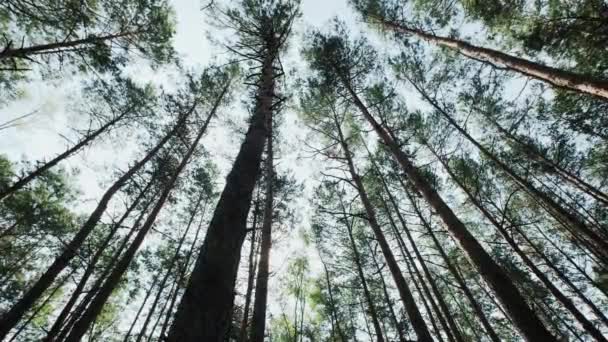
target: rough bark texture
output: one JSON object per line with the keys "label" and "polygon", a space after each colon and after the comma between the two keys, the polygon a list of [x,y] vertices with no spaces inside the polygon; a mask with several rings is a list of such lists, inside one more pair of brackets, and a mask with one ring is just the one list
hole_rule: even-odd
{"label": "rough bark texture", "polygon": [[273,139],[272,121],[269,119],[268,126],[267,151],[266,162],[266,184],[265,203],[262,228],[261,247],[256,283],[255,288],[256,288],[254,301],[251,331],[249,342],[263,342],[264,340],[266,317],[267,296],[268,286],[270,253],[272,242],[272,231],[274,198],[274,171],[272,139]]}
{"label": "rough bark texture", "polygon": [[101,218],[112,198],[128,180],[148,162],[183,125],[194,108],[193,106],[191,112],[181,116],[174,128],[142,159],[139,161],[124,174],[105,192],[97,206],[91,215],[72,239],[66,246],[64,250],[54,261],[45,272],[12,308],[3,315],[0,321],[0,340],[4,338],[9,331],[13,328],[22,317],[25,312],[30,308],[51,285],[56,278],[67,266],[83,243],[93,230]]}
{"label": "rough bark texture", "polygon": [[454,237],[469,260],[492,289],[503,305],[517,328],[527,341],[552,341],[556,340],[546,328],[534,312],[528,305],[524,298],[508,276],[470,233],[464,225],[434,189],[421,174],[389,134],[374,118],[361,101],[356,93],[345,83],[355,104],[382,140],[388,147],[402,168],[409,180],[417,190],[423,196],[430,206],[434,208],[445,224],[450,234]]}
{"label": "rough bark texture", "polygon": [[253,189],[260,170],[260,164],[268,130],[266,124],[272,112],[275,85],[273,67],[276,55],[268,54],[263,64],[261,84],[258,93],[256,106],[249,129],[231,170],[226,180],[226,184],[217,205],[194,269],[177,311],[174,322],[169,334],[168,341],[175,342],[196,342],[201,341],[222,342],[229,327],[231,319],[230,315],[234,296],[234,285],[240,259],[240,250],[246,234],[246,223],[251,201]]}
{"label": "rough bark texture", "polygon": [[548,66],[488,48],[479,47],[458,39],[438,36],[430,34],[418,29],[406,26],[393,22],[373,17],[386,27],[398,32],[409,34],[414,34],[422,39],[440,46],[446,47],[472,59],[489,63],[496,66],[505,68],[550,84],[554,86],[567,89],[581,93],[590,94],[604,99],[608,99],[608,81],[579,74]]}

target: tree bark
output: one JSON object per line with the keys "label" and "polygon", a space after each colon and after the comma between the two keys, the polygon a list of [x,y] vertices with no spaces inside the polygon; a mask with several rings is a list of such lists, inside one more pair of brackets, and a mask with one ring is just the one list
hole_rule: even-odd
{"label": "tree bark", "polygon": [[526,76],[539,80],[557,87],[574,91],[580,93],[593,95],[601,98],[605,100],[608,99],[608,81],[548,66],[492,49],[476,46],[464,41],[453,38],[437,36],[412,27],[405,26],[395,22],[385,20],[374,15],[372,18],[378,21],[386,27],[396,32],[408,34],[413,34],[424,40],[442,47],[446,47],[474,60],[488,63],[496,67],[503,67]]}
{"label": "tree bark", "polygon": [[270,119],[267,124],[268,130],[266,163],[265,167],[266,171],[266,183],[265,204],[261,236],[261,248],[258,266],[258,271],[255,288],[256,288],[253,307],[252,323],[249,342],[263,342],[265,333],[267,299],[270,251],[272,243],[272,231],[274,200],[274,178],[273,145],[273,135],[272,122]]}
{"label": "tree bark", "polygon": [[436,211],[444,222],[448,230],[457,241],[469,260],[492,289],[504,306],[524,338],[529,341],[555,341],[555,339],[538,318],[508,276],[482,247],[465,226],[422,175],[385,129],[377,122],[344,78],[342,81],[349,92],[355,104],[399,163],[408,178],[417,190]]}
{"label": "tree bark", "polygon": [[255,242],[256,238],[256,233],[259,207],[257,201],[256,202],[253,213],[252,229],[250,239],[250,248],[248,268],[249,268],[248,277],[247,288],[245,297],[245,301],[242,318],[237,341],[240,342],[247,342],[247,331],[251,301],[251,296],[252,296],[257,266],[256,250],[256,246]]}
{"label": "tree bark", "polygon": [[170,132],[162,138],[159,142],[144,158],[140,160],[117,180],[104,194],[95,209],[77,233],[67,245],[63,251],[54,261],[46,271],[10,310],[3,315],[0,321],[0,340],[4,338],[9,331],[13,328],[22,317],[25,312],[38,300],[44,291],[49,288],[55,279],[73,258],[78,250],[93,230],[101,218],[112,198],[129,179],[145,165],[148,161],[152,159],[171,137],[175,135],[183,125],[194,110],[194,105],[189,112],[179,118],[178,122]]}
{"label": "tree bark", "polygon": [[272,115],[275,83],[273,67],[278,52],[272,48],[263,63],[261,84],[258,90],[256,105],[249,129],[231,170],[209,226],[205,240],[186,289],[180,303],[168,338],[169,342],[196,342],[200,341],[223,342],[231,320],[230,316],[234,295],[234,285],[240,259],[240,250],[246,234],[246,223],[254,187],[260,168],[260,163],[268,130],[267,123]]}

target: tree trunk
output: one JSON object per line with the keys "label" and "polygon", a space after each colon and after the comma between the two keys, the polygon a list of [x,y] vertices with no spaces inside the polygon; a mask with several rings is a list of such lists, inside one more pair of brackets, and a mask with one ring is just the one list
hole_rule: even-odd
{"label": "tree trunk", "polygon": [[566,229],[570,228],[576,230],[572,233],[576,239],[578,231],[582,235],[580,240],[593,254],[594,252],[604,265],[608,265],[608,242],[604,239],[577,217],[563,208],[548,195],[520,176],[512,169],[507,165],[501,161],[492,153],[478,142],[463,128],[433,99],[420,87],[416,83],[409,81],[426,100],[430,104],[457,130],[483,154],[499,166],[512,180],[523,188],[530,196],[534,200],[546,210],[562,224]]}
{"label": "tree trunk", "polygon": [[340,342],[346,342],[347,340],[341,327],[336,307],[336,303],[333,294],[333,292],[330,280],[329,272],[326,265],[321,256],[320,255],[321,262],[323,266],[324,270],[325,277],[328,288],[328,292],[330,301],[330,308],[333,321],[335,321],[335,326],[339,336],[340,336]]}
{"label": "tree trunk", "polygon": [[255,288],[256,288],[253,307],[252,323],[249,342],[263,342],[264,338],[266,319],[267,293],[268,289],[269,267],[270,250],[272,243],[272,229],[274,201],[274,185],[273,138],[272,120],[269,120],[267,124],[268,128],[266,166],[266,182],[265,205],[263,217],[260,258],[259,257],[258,271]]}
{"label": "tree trunk", "polygon": [[374,304],[374,300],[371,295],[363,269],[361,262],[361,257],[352,232],[352,227],[347,217],[343,203],[341,201],[342,207],[344,224],[347,229],[349,240],[351,245],[351,249],[354,255],[354,261],[361,284],[366,303],[367,303],[367,310],[365,310],[370,316],[376,337],[376,341],[380,342],[384,341],[377,312]]}
{"label": "tree trunk", "polygon": [[511,280],[471,234],[460,220],[443,200],[436,191],[421,174],[389,134],[373,117],[347,82],[343,79],[344,84],[350,93],[355,104],[382,140],[388,147],[415,188],[437,212],[445,223],[447,229],[458,242],[461,248],[480,274],[489,285],[505,307],[518,329],[528,341],[555,341],[555,337],[549,332],[528,305],[525,300]]}
{"label": "tree trunk", "polygon": [[146,304],[154,289],[159,278],[159,274],[157,274],[153,279],[153,280],[149,288],[146,292],[145,296],[129,328],[123,339],[123,342],[128,342],[132,332]]}
{"label": "tree trunk", "polygon": [[465,186],[457,177],[448,166],[446,162],[441,158],[433,148],[427,145],[427,146],[440,162],[451,178],[465,193],[473,205],[479,209],[482,213],[497,229],[510,246],[534,274],[547,288],[554,296],[577,320],[590,335],[599,342],[606,341],[601,332],[586,318],[584,314],[579,311],[571,300],[558,289],[548,278],[521,249],[518,244],[509,234],[503,225],[499,223],[496,219]]}
{"label": "tree trunk", "polygon": [[146,194],[153,183],[153,179],[148,183],[127,209],[121,218],[113,225],[112,229],[94,255],[68,301],[64,306],[62,310],[55,320],[53,325],[46,335],[44,342],[45,341],[51,341],[60,332],[65,321],[80,295],[81,295],[89,279],[94,272],[98,261],[103,255],[107,247],[122,224],[124,222]]}
{"label": "tree trunk", "polygon": [[253,189],[260,170],[260,163],[268,131],[266,126],[272,115],[275,83],[273,68],[277,52],[273,49],[265,58],[262,69],[261,84],[258,90],[256,105],[249,129],[231,170],[209,226],[205,240],[186,289],[176,313],[173,325],[169,333],[168,342],[196,342],[200,341],[223,342],[231,320],[230,316],[234,295],[234,285],[240,259],[240,251],[246,232],[247,217],[250,207]]}
{"label": "tree trunk", "polygon": [[479,47],[458,39],[438,36],[427,33],[421,30],[403,25],[374,16],[372,18],[394,31],[409,34],[413,34],[424,40],[455,51],[465,56],[478,61],[489,63],[496,67],[503,67],[526,76],[545,82],[557,87],[566,89],[585,94],[590,94],[604,99],[608,99],[608,81],[594,78],[590,76],[579,74],[548,66],[488,48]]}
{"label": "tree trunk", "polygon": [[64,41],[46,44],[34,45],[35,46],[22,47],[14,49],[10,48],[10,44],[0,52],[0,59],[17,58],[27,59],[28,56],[45,53],[53,52],[60,53],[64,49],[76,47],[82,45],[90,45],[101,42],[134,35],[141,33],[140,31],[136,31],[132,32],[126,32],[101,36],[90,36],[86,38],[69,41]]}
{"label": "tree trunk", "polygon": [[176,134],[186,121],[186,120],[194,110],[194,105],[187,114],[182,115],[173,129],[166,135],[159,142],[144,158],[140,160],[124,174],[105,192],[97,206],[93,212],[77,233],[67,245],[63,251],[54,261],[46,271],[11,309],[3,315],[0,321],[0,340],[4,338],[9,331],[13,328],[26,312],[52,283],[73,258],[78,250],[93,230],[101,218],[112,198],[128,180],[150,160],[151,160],[172,136]]}
{"label": "tree trunk", "polygon": [[91,143],[98,137],[109,129],[114,125],[125,117],[133,108],[133,106],[106,123],[90,134],[86,136],[79,142],[72,147],[68,149],[51,160],[37,167],[36,169],[7,188],[0,191],[0,200],[4,199],[10,195],[20,190],[30,182],[42,175],[47,171]]}
{"label": "tree trunk", "polygon": [[245,297],[245,301],[241,323],[239,331],[238,342],[247,342],[247,331],[250,307],[253,290],[257,264],[255,239],[256,241],[256,234],[259,206],[256,200],[256,202],[253,213],[252,229],[250,239],[250,248],[248,268],[249,268],[248,277],[247,288]]}
{"label": "tree trunk", "polygon": [[398,264],[384,235],[376,219],[374,208],[369,200],[362,181],[360,177],[357,173],[352,160],[352,155],[347,145],[340,126],[336,118],[334,120],[341,144],[344,151],[344,157],[347,161],[349,170],[367,214],[367,219],[380,246],[397,287],[402,301],[411,323],[418,337],[419,342],[431,342],[433,340],[414,299],[402,274]]}
{"label": "tree trunk", "polygon": [[74,325],[70,333],[65,340],[67,342],[78,342],[82,337],[100,312],[131,262],[147,234],[152,227],[158,214],[164,205],[178,178],[190,159],[203,135],[210,121],[215,114],[230,84],[226,84],[221,94],[216,101],[209,115],[174,173],[168,181],[153,209],[131,244],[110,274],[89,306],[79,319]]}

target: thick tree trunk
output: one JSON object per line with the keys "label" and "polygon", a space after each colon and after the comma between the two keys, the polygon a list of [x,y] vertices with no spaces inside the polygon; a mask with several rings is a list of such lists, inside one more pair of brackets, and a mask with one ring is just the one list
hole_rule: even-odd
{"label": "thick tree trunk", "polygon": [[461,189],[467,196],[473,205],[480,210],[485,217],[493,224],[510,246],[534,274],[546,287],[554,296],[577,320],[590,335],[598,341],[606,341],[601,332],[588,320],[584,314],[579,311],[571,300],[559,290],[522,250],[517,243],[509,234],[503,225],[499,223],[497,219],[489,212],[452,171],[447,164],[432,147],[427,145],[430,151],[435,155],[451,178]]}
{"label": "thick tree trunk", "polygon": [[124,184],[150,160],[151,160],[170,138],[176,134],[186,121],[194,109],[194,105],[188,114],[182,115],[173,129],[164,137],[159,142],[144,158],[140,160],[117,180],[104,194],[102,198],[93,212],[77,233],[67,245],[63,251],[54,261],[45,272],[23,296],[19,301],[12,306],[10,310],[3,315],[0,321],[0,341],[14,327],[23,315],[52,283],[73,258],[78,250],[93,230],[101,218],[113,196],[117,193]]}
{"label": "thick tree trunk", "polygon": [[355,104],[382,140],[388,147],[415,188],[437,212],[445,224],[447,229],[458,242],[461,248],[472,264],[493,290],[504,306],[518,329],[528,341],[555,341],[555,339],[528,305],[519,291],[508,276],[483,248],[449,207],[413,164],[389,134],[374,118],[344,78],[343,83],[347,88]]}
{"label": "thick tree trunk", "polygon": [[272,115],[275,83],[273,67],[276,57],[276,49],[271,49],[272,53],[267,55],[263,64],[261,84],[258,90],[256,106],[249,129],[231,170],[209,226],[205,240],[186,289],[179,306],[167,341],[174,342],[196,342],[201,341],[222,342],[230,325],[234,293],[234,286],[240,258],[240,252],[246,233],[246,224],[253,191],[259,172],[262,155],[268,131],[267,122]]}
{"label": "thick tree trunk", "polygon": [[390,271],[398,289],[400,296],[411,323],[418,338],[419,342],[431,342],[433,340],[415,301],[389,245],[376,219],[375,211],[368,197],[363,183],[360,177],[357,173],[352,160],[352,155],[347,145],[338,121],[334,117],[334,120],[341,144],[344,151],[344,157],[347,161],[350,174],[355,184],[361,200],[367,214],[367,219],[380,246]]}
{"label": "thick tree trunk", "polygon": [[190,159],[204,134],[209,123],[215,114],[230,84],[226,84],[222,92],[216,101],[208,117],[203,125],[174,173],[168,181],[150,214],[119,262],[117,264],[110,274],[89,306],[79,319],[74,325],[70,333],[65,340],[67,342],[79,342],[83,336],[94,321],[127,269],[144,239],[156,220],[158,214],[164,205],[178,178]]}
{"label": "thick tree trunk", "polygon": [[69,41],[64,41],[46,44],[37,45],[12,49],[9,45],[0,51],[0,60],[12,58],[26,58],[31,55],[53,53],[59,53],[66,49],[87,45],[89,46],[101,42],[139,34],[140,32],[135,31],[133,32],[126,32],[101,36],[90,36],[86,38]]}
{"label": "thick tree trunk", "polygon": [[457,130],[483,154],[491,160],[515,182],[523,188],[530,196],[534,200],[552,215],[559,222],[567,229],[571,231],[575,238],[581,234],[579,240],[594,254],[599,258],[604,265],[608,265],[608,242],[599,235],[576,216],[563,208],[547,194],[537,188],[527,180],[521,177],[512,169],[500,160],[492,153],[477,141],[463,128],[433,99],[420,87],[415,82],[410,82],[426,100],[432,106]]}
{"label": "thick tree trunk", "polygon": [[489,63],[497,67],[503,67],[521,74],[550,84],[557,87],[566,89],[581,93],[593,95],[604,99],[608,99],[608,81],[594,78],[590,76],[579,74],[548,66],[488,48],[479,47],[458,39],[438,36],[430,34],[418,29],[399,24],[395,22],[383,20],[382,18],[374,17],[372,18],[394,31],[409,34],[413,34],[424,40],[455,51],[463,55],[475,60]]}
{"label": "thick tree trunk", "polygon": [[261,236],[261,248],[258,266],[258,271],[255,288],[256,288],[254,300],[252,322],[249,342],[263,342],[265,333],[266,315],[267,297],[269,273],[269,267],[270,251],[272,243],[272,231],[274,200],[274,173],[273,150],[273,135],[272,122],[270,119],[267,124],[268,130],[266,163],[265,167],[266,171],[266,182],[265,203]]}

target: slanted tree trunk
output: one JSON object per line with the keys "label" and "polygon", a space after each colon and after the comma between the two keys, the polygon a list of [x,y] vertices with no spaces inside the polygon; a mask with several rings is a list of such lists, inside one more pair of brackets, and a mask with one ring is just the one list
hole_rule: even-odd
{"label": "slanted tree trunk", "polygon": [[[364,312],[367,312],[370,316],[376,337],[376,341],[383,342],[384,340],[377,312],[375,307],[374,300],[371,295],[363,269],[361,261],[361,257],[352,232],[352,227],[346,214],[344,205],[340,199],[342,205],[344,226],[346,227],[354,258],[354,261],[361,284],[367,308]],[[370,339],[372,335],[370,331]]]}
{"label": "slanted tree trunk", "polygon": [[566,89],[585,94],[590,94],[604,99],[608,99],[608,81],[548,66],[499,51],[487,48],[476,46],[464,41],[453,38],[438,36],[428,33],[416,28],[411,27],[375,16],[370,16],[370,18],[377,21],[388,29],[405,34],[412,34],[424,40],[442,47],[446,47],[474,60],[489,63],[496,67],[502,67],[521,74],[547,83],[557,87]]}
{"label": "slanted tree trunk", "polygon": [[66,246],[63,251],[54,261],[45,272],[11,309],[2,315],[0,322],[0,340],[4,338],[9,331],[13,328],[22,317],[25,312],[38,300],[44,291],[49,288],[58,275],[65,269],[83,243],[93,230],[101,218],[112,198],[128,180],[140,170],[147,162],[151,160],[166,143],[171,138],[180,130],[185,123],[187,119],[194,110],[194,105],[188,113],[180,115],[177,123],[147,154],[125,173],[106,191],[95,209],[73,238]]}
{"label": "slanted tree trunk", "polygon": [[88,134],[72,147],[68,149],[51,160],[40,165],[36,169],[17,181],[12,185],[5,189],[0,190],[0,200],[2,200],[21,189],[35,179],[39,177],[62,161],[66,159],[90,144],[97,138],[108,130],[117,123],[123,119],[129,114],[133,107],[130,107],[94,131]]}
{"label": "slanted tree trunk", "polygon": [[230,325],[234,293],[234,286],[240,258],[240,252],[246,233],[246,224],[253,191],[259,172],[262,155],[268,132],[267,124],[273,114],[273,100],[275,96],[275,75],[273,70],[278,51],[272,44],[263,63],[261,80],[257,95],[256,105],[247,134],[230,172],[227,177],[225,187],[221,195],[210,223],[205,240],[186,289],[180,303],[168,338],[169,342],[196,342],[201,341],[222,342]]}
{"label": "slanted tree trunk", "polygon": [[253,309],[252,323],[249,342],[263,342],[265,333],[267,297],[269,273],[269,267],[270,251],[272,243],[272,230],[274,202],[274,185],[273,136],[272,122],[270,119],[267,125],[268,129],[266,163],[265,167],[266,171],[266,182],[265,203],[261,236],[261,248],[256,282],[255,289],[256,287]]}
{"label": "slanted tree trunk", "polygon": [[256,237],[257,222],[259,214],[259,206],[256,198],[253,214],[253,219],[250,238],[250,249],[248,266],[249,270],[248,275],[247,287],[243,312],[238,338],[237,342],[246,342],[247,336],[247,330],[249,319],[249,313],[254,284],[257,266],[256,249],[257,247],[255,243]]}
{"label": "slanted tree trunk", "polygon": [[398,289],[400,296],[411,323],[418,338],[419,342],[431,342],[433,340],[415,301],[389,245],[376,219],[375,211],[368,197],[363,183],[354,166],[351,153],[344,137],[338,120],[334,116],[334,121],[341,145],[344,151],[344,157],[347,161],[349,170],[351,177],[354,182],[366,212],[368,221],[380,246],[390,271]]}
{"label": "slanted tree trunk", "polygon": [[415,82],[410,82],[433,108],[443,117],[461,134],[479,150],[483,155],[487,157],[493,162],[513,180],[517,184],[523,188],[530,196],[535,201],[568,230],[572,233],[574,238],[578,237],[580,242],[587,247],[592,254],[596,255],[601,263],[608,266],[608,242],[576,216],[572,213],[562,207],[548,195],[542,191],[538,189],[531,183],[517,174],[514,170],[500,160],[491,152],[477,141],[462,127],[433,99],[419,86]]}
{"label": "slanted tree trunk", "polygon": [[123,339],[123,342],[128,342],[132,332],[148,300],[152,294],[153,291],[156,286],[156,284],[159,279],[159,274],[157,274],[153,279],[151,284],[147,291],[141,304],[128,330]]}
{"label": "slanted tree trunk", "polygon": [[27,59],[30,56],[39,54],[60,53],[68,49],[85,46],[91,47],[95,44],[124,37],[133,36],[143,32],[140,31],[132,31],[124,32],[114,34],[99,36],[95,36],[93,35],[86,38],[68,41],[64,41],[16,48],[12,48],[10,44],[0,51],[0,60],[4,59],[15,58]]}
{"label": "slanted tree trunk", "polygon": [[186,153],[174,173],[168,181],[154,207],[132,242],[129,248],[125,252],[123,256],[109,275],[97,294],[89,306],[72,328],[70,333],[65,340],[67,342],[79,342],[100,312],[130,264],[144,239],[156,220],[158,214],[164,205],[176,182],[179,176],[189,161],[206,130],[210,121],[215,114],[229,86],[227,82],[222,92],[218,97],[212,109],[203,125],[200,129]]}
{"label": "slanted tree trunk", "polygon": [[431,146],[427,145],[429,149],[441,163],[450,177],[461,189],[467,196],[471,202],[497,229],[510,246],[522,260],[524,263],[547,288],[553,295],[576,319],[589,334],[598,341],[606,341],[601,332],[587,319],[585,315],[578,310],[572,301],[557,288],[553,283],[534,263],[523,251],[519,246],[517,242],[513,239],[505,228],[481,203],[452,171],[446,163]]}
{"label": "slanted tree trunk", "polygon": [[437,212],[445,224],[449,232],[457,241],[469,260],[492,289],[506,309],[517,328],[528,341],[555,341],[555,339],[543,324],[526,302],[524,298],[508,276],[483,248],[451,209],[422,175],[406,155],[399,147],[388,131],[377,122],[344,77],[342,81],[350,94],[354,103],[359,110],[394,156],[410,181],[416,189]]}
{"label": "slanted tree trunk", "polygon": [[73,291],[72,295],[59,314],[51,328],[46,335],[45,341],[51,341],[53,337],[59,333],[66,319],[82,293],[89,279],[94,273],[97,263],[104,253],[106,248],[112,240],[118,230],[147,193],[154,181],[150,180],[137,197],[133,201],[131,205],[127,209],[123,215],[112,227],[106,238],[93,256],[83,274],[76,287]]}

